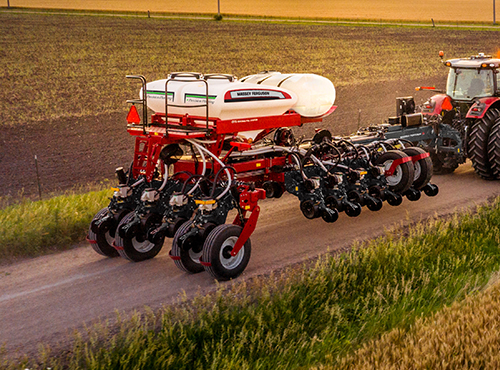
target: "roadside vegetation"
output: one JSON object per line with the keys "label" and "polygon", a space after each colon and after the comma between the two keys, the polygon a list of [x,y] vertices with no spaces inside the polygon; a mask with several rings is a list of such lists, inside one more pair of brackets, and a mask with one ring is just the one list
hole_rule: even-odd
{"label": "roadside vegetation", "polygon": [[16,257],[23,257],[34,256],[60,249],[67,249],[72,245],[85,239],[90,222],[97,211],[107,205],[112,194],[110,189],[87,192],[82,194],[76,193],[68,193],[45,200],[35,201],[24,199],[18,203],[0,210],[0,261],[11,260]]}
{"label": "roadside vegetation", "polygon": [[[157,313],[136,314],[132,319],[119,319],[117,326],[105,323],[89,328],[88,332],[77,334],[72,349],[61,353],[45,348],[39,360],[29,359],[11,366],[20,368],[119,369],[289,369],[314,367],[327,368],[358,368],[355,361],[371,364],[369,355],[373,352],[376,361],[387,341],[404,342],[406,337],[428,338],[422,330],[432,331],[431,325],[438,325],[443,332],[447,326],[446,339],[451,346],[448,356],[463,347],[468,339],[457,337],[463,335],[473,338],[478,332],[474,329],[490,325],[485,320],[499,310],[498,305],[478,311],[495,310],[488,315],[483,314],[462,330],[457,330],[456,315],[446,310],[432,318],[434,313],[469,296],[465,304],[474,306],[462,312],[465,318],[482,305],[479,293],[495,278],[500,265],[500,197],[490,205],[479,208],[477,212],[452,216],[448,220],[436,219],[419,224],[354,247],[353,251],[339,256],[322,256],[311,266],[287,269],[268,277],[260,277],[250,282],[241,281],[214,294],[181,303]],[[436,348],[421,344],[415,339],[404,346],[423,356]],[[471,365],[497,358],[482,355],[480,350],[470,349],[464,356],[471,354]],[[393,349],[395,368],[400,368],[397,349]],[[495,332],[488,335],[494,343]],[[422,327],[426,317],[432,317]],[[381,342],[370,342],[381,337]]]}
{"label": "roadside vegetation", "polygon": [[[492,277],[493,283],[485,292],[475,296],[471,296],[460,302],[456,302],[433,315],[427,318],[419,318],[411,328],[407,331],[397,328],[385,334],[378,340],[369,342],[351,356],[342,360],[340,367],[348,369],[416,369],[440,369],[444,368],[453,369],[498,369],[500,362],[500,333],[498,329],[500,325],[500,285],[497,274]],[[325,367],[324,369],[333,369],[333,367]]]}

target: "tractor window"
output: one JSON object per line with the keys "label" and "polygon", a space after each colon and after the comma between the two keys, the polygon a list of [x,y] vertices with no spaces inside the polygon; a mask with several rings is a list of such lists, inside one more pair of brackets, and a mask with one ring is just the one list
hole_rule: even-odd
{"label": "tractor window", "polygon": [[485,97],[493,95],[494,83],[493,77],[494,79],[493,71],[489,69],[478,70],[476,69],[451,68],[448,76],[447,87],[447,94],[454,99],[461,100],[471,100],[477,97]]}

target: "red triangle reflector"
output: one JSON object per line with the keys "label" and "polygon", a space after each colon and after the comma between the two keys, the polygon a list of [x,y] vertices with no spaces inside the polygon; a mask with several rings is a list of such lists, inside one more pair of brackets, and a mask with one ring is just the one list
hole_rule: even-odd
{"label": "red triangle reflector", "polygon": [[132,105],[129,112],[127,116],[127,122],[132,124],[139,124],[140,122],[140,118],[136,108],[135,105]]}
{"label": "red triangle reflector", "polygon": [[447,111],[451,111],[453,108],[453,104],[452,106],[451,99],[448,97],[446,97],[443,102],[442,105],[442,109]]}

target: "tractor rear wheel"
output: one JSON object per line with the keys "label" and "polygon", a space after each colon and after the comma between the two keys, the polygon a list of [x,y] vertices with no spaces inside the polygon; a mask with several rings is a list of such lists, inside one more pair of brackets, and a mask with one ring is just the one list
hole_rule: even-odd
{"label": "tractor rear wheel", "polygon": [[[386,177],[387,184],[390,190],[399,193],[404,193],[412,186],[414,179],[414,168],[413,163],[410,161],[399,164],[395,169],[393,174]],[[399,150],[391,150],[382,154],[376,159],[375,164],[384,166],[385,171],[388,171],[391,167],[394,161],[407,157],[405,153]]]}
{"label": "tractor rear wheel", "polygon": [[[118,257],[119,255],[118,251],[113,247],[115,230],[110,230],[102,231],[100,230],[95,234],[90,226],[88,234],[88,238],[91,242],[92,248],[99,254],[103,256],[110,257]],[[101,219],[109,214],[109,208],[107,207],[100,210],[94,217],[92,221]]]}
{"label": "tractor rear wheel", "polygon": [[494,125],[499,119],[500,112],[496,109],[491,109],[487,111],[482,119],[476,121],[472,126],[468,143],[468,155],[477,174],[484,179],[491,180],[495,179],[492,167],[488,157],[488,143],[491,130]]}
{"label": "tractor rear wheel", "polygon": [[495,124],[491,130],[488,142],[488,158],[491,165],[492,173],[496,180],[500,180],[500,115]]}
{"label": "tractor rear wheel", "polygon": [[133,220],[135,216],[135,212],[131,212],[124,217],[118,226],[115,238],[115,244],[121,256],[133,262],[138,262],[153,258],[159,253],[163,246],[164,242],[164,237],[159,238],[159,240],[154,243],[148,240],[146,233],[139,231],[130,237],[122,237],[119,232],[120,228]]}
{"label": "tractor rear wheel", "polygon": [[204,267],[200,264],[200,257],[202,256],[203,242],[199,243],[190,243],[188,247],[184,248],[179,242],[181,237],[191,229],[193,221],[188,221],[183,223],[176,232],[173,239],[171,253],[171,257],[173,257],[175,265],[181,270],[190,273],[198,273],[204,271]]}
{"label": "tractor rear wheel", "polygon": [[[426,185],[428,184],[432,177],[433,173],[433,164],[429,155],[428,157],[420,159],[413,163],[414,167],[414,174],[413,187],[418,190],[422,189]],[[424,149],[417,147],[404,148],[403,152],[409,156],[415,156],[427,153]]]}
{"label": "tractor rear wheel", "polygon": [[242,231],[242,226],[231,224],[222,224],[213,229],[204,243],[202,259],[205,269],[215,278],[220,281],[226,281],[237,277],[244,271],[249,261],[251,253],[251,242],[249,238],[235,256],[231,256],[231,252]]}

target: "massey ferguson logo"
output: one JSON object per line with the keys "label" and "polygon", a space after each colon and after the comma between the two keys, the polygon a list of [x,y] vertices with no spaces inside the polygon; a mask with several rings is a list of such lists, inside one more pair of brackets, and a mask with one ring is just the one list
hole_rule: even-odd
{"label": "massey ferguson logo", "polygon": [[247,89],[249,90],[236,90],[230,91],[225,94],[225,102],[249,101],[262,100],[288,99],[291,97],[284,92],[273,90],[271,90]]}

